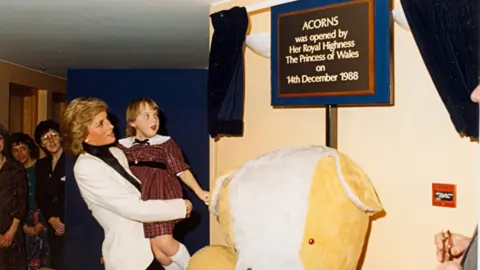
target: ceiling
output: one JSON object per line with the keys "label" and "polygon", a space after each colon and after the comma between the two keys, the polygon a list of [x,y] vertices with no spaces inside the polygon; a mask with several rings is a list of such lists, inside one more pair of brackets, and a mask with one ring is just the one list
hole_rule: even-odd
{"label": "ceiling", "polygon": [[209,6],[214,0],[41,0],[0,0],[0,59],[65,78],[67,68],[208,68]]}

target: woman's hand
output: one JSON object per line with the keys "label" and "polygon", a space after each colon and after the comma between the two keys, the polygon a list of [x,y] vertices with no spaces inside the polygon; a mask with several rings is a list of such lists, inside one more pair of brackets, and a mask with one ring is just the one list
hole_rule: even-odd
{"label": "woman's hand", "polygon": [[210,198],[210,194],[209,192],[202,189],[199,190],[195,192],[195,193],[197,197],[201,200],[207,205],[209,205]]}
{"label": "woman's hand", "polygon": [[15,236],[17,229],[17,228],[13,227],[10,227],[8,231],[4,234],[3,235],[4,239],[5,239],[4,243],[4,247],[10,247],[13,242],[13,240]]}
{"label": "woman's hand", "polygon": [[186,216],[187,218],[190,217],[191,212],[193,208],[193,207],[192,203],[188,200],[184,200],[186,207]]}
{"label": "woman's hand", "polygon": [[[442,233],[438,233],[435,237],[436,252],[437,256],[437,260],[441,263],[452,261],[452,262],[456,262],[460,261],[471,241],[471,238],[461,235],[453,233],[450,233],[450,238],[451,242],[450,253],[447,246],[449,241],[446,237],[445,233],[443,231]],[[450,269],[449,267],[444,269]],[[448,258],[451,256],[453,258]]]}
{"label": "woman's hand", "polygon": [[25,225],[24,224],[23,229],[24,233],[29,236],[33,236],[37,234],[37,233],[34,227]]}
{"label": "woman's hand", "polygon": [[58,217],[53,217],[49,219],[49,222],[54,229],[56,234],[56,235],[61,236],[64,234],[65,230],[65,226],[60,220]]}
{"label": "woman's hand", "polygon": [[5,248],[9,246],[7,239],[2,235],[0,235],[0,248]]}

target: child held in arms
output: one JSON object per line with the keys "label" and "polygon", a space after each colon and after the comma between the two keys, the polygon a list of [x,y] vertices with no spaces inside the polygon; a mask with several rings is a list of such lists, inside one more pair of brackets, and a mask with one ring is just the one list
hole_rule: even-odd
{"label": "child held in arms", "polygon": [[[202,189],[189,169],[189,165],[185,163],[181,150],[172,138],[156,134],[160,126],[158,105],[150,97],[133,100],[128,106],[126,112],[127,123],[126,138],[119,140],[119,148],[123,150],[128,160],[131,171],[142,182],[142,200],[169,199],[183,198],[182,186],[176,177],[179,177],[203,201],[208,205],[209,197],[209,192]],[[172,237],[173,231],[177,221],[144,223],[144,236],[150,239],[152,250],[156,259],[161,263],[165,270],[179,269],[186,270],[191,256],[185,246]]]}

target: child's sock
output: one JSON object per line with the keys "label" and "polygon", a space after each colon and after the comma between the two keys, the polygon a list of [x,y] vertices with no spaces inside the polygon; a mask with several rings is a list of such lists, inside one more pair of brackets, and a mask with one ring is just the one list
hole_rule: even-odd
{"label": "child's sock", "polygon": [[182,270],[176,263],[172,261],[173,262],[169,265],[162,265],[162,267],[166,270]]}
{"label": "child's sock", "polygon": [[179,249],[176,254],[175,254],[171,257],[170,258],[173,262],[174,263],[178,265],[182,270],[186,270],[190,259],[190,255],[186,247],[181,243],[179,243]]}

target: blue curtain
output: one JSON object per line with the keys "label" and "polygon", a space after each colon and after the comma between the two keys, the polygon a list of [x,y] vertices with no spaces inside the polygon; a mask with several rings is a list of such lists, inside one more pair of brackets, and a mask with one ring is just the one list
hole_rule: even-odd
{"label": "blue curtain", "polygon": [[472,0],[400,0],[413,35],[430,75],[457,131],[461,134],[471,137],[478,137],[478,106],[470,100],[470,95],[478,83],[479,70],[478,61],[478,16],[477,10],[478,1]]}
{"label": "blue curtain", "polygon": [[248,28],[248,13],[244,7],[235,7],[229,10],[226,10],[215,13],[210,16],[214,31],[211,44],[209,64],[208,89],[208,109],[209,133],[212,138],[222,135],[231,136],[243,136],[244,90],[244,69],[243,54],[247,28]]}

